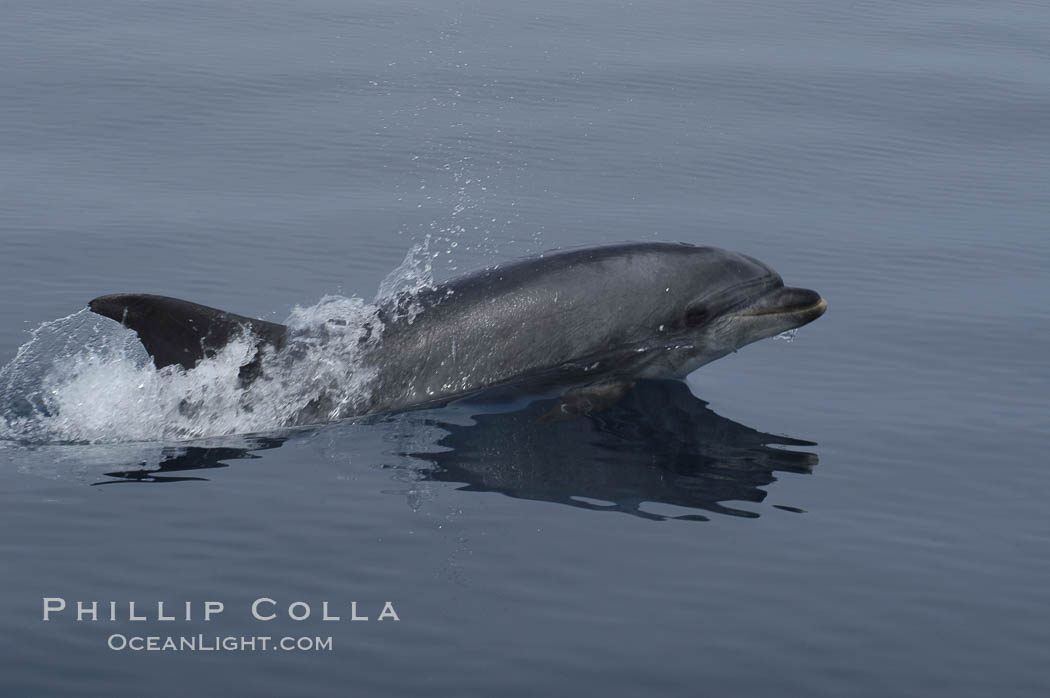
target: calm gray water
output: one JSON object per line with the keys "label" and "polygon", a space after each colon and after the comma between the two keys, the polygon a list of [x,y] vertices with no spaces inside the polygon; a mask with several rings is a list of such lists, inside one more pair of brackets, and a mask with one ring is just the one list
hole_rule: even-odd
{"label": "calm gray water", "polygon": [[[546,248],[624,240],[682,241],[728,247],[763,259],[793,284],[817,289],[830,301],[829,313],[790,342],[766,340],[702,369],[683,384],[647,384],[606,414],[548,426],[533,423],[549,402],[498,413],[466,404],[365,423],[178,442],[119,438],[146,413],[124,409],[96,444],[0,443],[0,694],[16,696],[319,695],[577,695],[1044,696],[1050,688],[1050,472],[1047,461],[1050,387],[1050,6],[1034,2],[445,2],[13,2],[3,3],[0,52],[0,365],[9,362],[39,324],[75,313],[101,293],[136,291],[170,295],[277,321],[331,293],[371,299],[380,283],[426,236],[438,278]],[[138,651],[108,649],[111,635],[332,637],[332,651]],[[43,597],[101,602],[100,621],[77,621],[70,610],[42,622]],[[82,417],[108,406],[105,379],[81,397]],[[192,601],[193,620],[157,621],[156,601],[178,609]],[[277,620],[254,621],[248,607],[261,596],[276,600]],[[297,623],[284,614],[292,601],[310,603],[312,617]],[[226,611],[205,624],[200,615],[206,600],[223,601]],[[153,617],[130,622],[129,600]],[[401,620],[376,620],[388,600]],[[341,622],[319,620],[326,599]],[[351,600],[370,622],[349,621]],[[73,361],[69,345],[48,360]]]}

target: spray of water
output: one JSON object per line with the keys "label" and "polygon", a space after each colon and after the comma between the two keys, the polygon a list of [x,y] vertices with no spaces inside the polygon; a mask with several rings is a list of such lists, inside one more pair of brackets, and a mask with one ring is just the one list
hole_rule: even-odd
{"label": "spray of water", "polygon": [[433,261],[435,256],[430,253],[432,236],[428,234],[423,241],[412,246],[401,264],[382,281],[376,296],[375,305],[384,305],[391,310],[396,318],[405,318],[410,325],[422,310],[418,297],[421,292],[435,288],[433,272]]}
{"label": "spray of water", "polygon": [[295,307],[286,321],[289,339],[282,351],[264,350],[260,377],[248,383],[240,379],[240,368],[254,359],[255,347],[249,336],[238,337],[190,370],[174,365],[157,370],[133,331],[86,310],[40,325],[0,373],[0,440],[25,444],[60,443],[116,443],[134,441],[168,441],[269,431],[298,424],[327,422],[358,413],[368,402],[376,374],[365,359],[382,341],[383,325],[377,315],[377,305],[400,297],[398,305],[411,319],[420,311],[413,299],[420,290],[433,286],[427,240],[410,250],[403,264],[386,278],[374,303],[351,297],[326,296],[313,306]]}

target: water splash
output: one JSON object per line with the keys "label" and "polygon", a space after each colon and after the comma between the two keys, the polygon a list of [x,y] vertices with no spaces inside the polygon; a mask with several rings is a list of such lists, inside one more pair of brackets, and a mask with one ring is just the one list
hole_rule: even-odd
{"label": "water splash", "polygon": [[175,365],[156,369],[132,330],[85,310],[39,326],[10,363],[0,369],[0,439],[24,443],[115,443],[133,441],[166,441],[267,431],[301,423],[329,421],[355,413],[367,402],[375,372],[362,360],[381,340],[382,328],[373,306],[358,298],[327,296],[311,307],[296,307],[287,321],[290,338],[282,351],[267,350],[263,353],[261,377],[247,384],[239,377],[240,368],[254,358],[254,342],[247,336],[239,336],[189,370]]}
{"label": "water splash", "polygon": [[773,337],[774,340],[781,340],[787,343],[792,343],[795,339],[799,328],[792,328],[794,329],[787,330]]}
{"label": "water splash", "polygon": [[421,292],[436,288],[433,273],[433,256],[430,251],[432,237],[428,233],[422,242],[414,244],[409,250],[401,264],[386,276],[379,286],[375,301],[376,306],[386,305],[393,309],[394,316],[398,318],[404,317],[410,325],[422,310],[417,298]]}

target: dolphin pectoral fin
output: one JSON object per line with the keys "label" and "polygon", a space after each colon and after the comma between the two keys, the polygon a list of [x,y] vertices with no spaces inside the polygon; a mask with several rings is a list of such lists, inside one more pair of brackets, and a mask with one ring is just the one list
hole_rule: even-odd
{"label": "dolphin pectoral fin", "polygon": [[[117,321],[134,330],[158,369],[177,364],[188,370],[192,368],[203,358],[213,354],[246,329],[255,337],[257,349],[267,345],[279,348],[284,344],[287,328],[279,324],[233,314],[221,310],[174,298],[144,294],[115,294],[96,298],[89,303],[89,308],[94,312]],[[258,375],[260,367],[260,356],[257,352],[252,361],[242,367],[241,378],[249,381]]]}
{"label": "dolphin pectoral fin", "polygon": [[616,377],[567,391],[549,412],[535,420],[538,423],[551,423],[569,420],[577,417],[596,413],[606,409],[622,399],[635,384],[635,378]]}

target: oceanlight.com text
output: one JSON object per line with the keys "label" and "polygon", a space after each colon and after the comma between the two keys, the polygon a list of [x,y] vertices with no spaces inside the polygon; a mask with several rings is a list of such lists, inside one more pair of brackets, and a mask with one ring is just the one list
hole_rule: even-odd
{"label": "oceanlight.com text", "polygon": [[194,635],[178,635],[156,636],[124,635],[119,633],[110,635],[107,640],[107,646],[113,651],[173,651],[206,652],[223,651],[228,652],[249,651],[291,651],[320,652],[333,650],[333,641],[331,636],[222,636],[198,634]]}

